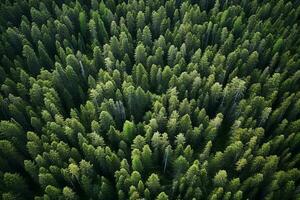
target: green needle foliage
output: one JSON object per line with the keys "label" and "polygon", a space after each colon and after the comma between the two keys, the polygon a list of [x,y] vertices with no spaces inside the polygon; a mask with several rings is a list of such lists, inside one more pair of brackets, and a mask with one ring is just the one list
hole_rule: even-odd
{"label": "green needle foliage", "polygon": [[294,0],[125,0],[1,0],[0,8],[0,200],[77,200],[81,199],[120,200],[172,200],[245,200],[249,199],[288,200],[300,199],[300,0]]}

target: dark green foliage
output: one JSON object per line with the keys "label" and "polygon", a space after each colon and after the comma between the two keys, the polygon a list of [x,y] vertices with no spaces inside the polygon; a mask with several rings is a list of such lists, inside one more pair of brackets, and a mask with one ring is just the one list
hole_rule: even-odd
{"label": "dark green foliage", "polygon": [[201,199],[222,200],[264,199],[269,200],[300,199],[300,56],[299,1],[283,0],[256,1],[209,0],[132,0],[128,1],[96,0],[39,1],[35,0],[7,0],[0,3],[0,188],[0,199],[71,200],[87,199],[120,200],[154,199],[158,200],[179,199],[188,200]]}

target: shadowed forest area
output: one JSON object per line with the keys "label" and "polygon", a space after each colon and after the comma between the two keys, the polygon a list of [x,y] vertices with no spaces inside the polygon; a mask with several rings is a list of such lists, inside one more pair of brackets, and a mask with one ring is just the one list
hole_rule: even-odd
{"label": "shadowed forest area", "polygon": [[1,0],[0,8],[0,200],[150,200],[296,200],[300,198],[300,0],[292,0],[110,0]]}

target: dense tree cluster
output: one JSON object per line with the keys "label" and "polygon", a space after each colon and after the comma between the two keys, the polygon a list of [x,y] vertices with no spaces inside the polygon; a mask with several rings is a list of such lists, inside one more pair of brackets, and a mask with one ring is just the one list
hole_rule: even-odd
{"label": "dense tree cluster", "polygon": [[71,200],[79,199],[130,200],[145,199],[150,200],[185,199],[235,200],[250,199],[300,199],[300,38],[300,0],[240,0],[125,0],[2,0],[0,6],[0,172],[0,199]]}

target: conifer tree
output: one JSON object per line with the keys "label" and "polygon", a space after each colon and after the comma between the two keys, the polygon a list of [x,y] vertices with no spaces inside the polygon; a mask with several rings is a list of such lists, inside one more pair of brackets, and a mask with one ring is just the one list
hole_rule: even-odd
{"label": "conifer tree", "polygon": [[40,69],[41,68],[37,57],[34,51],[30,46],[26,45],[24,45],[23,48],[23,56],[26,58],[28,71],[32,74],[35,75],[37,75],[39,73]]}

